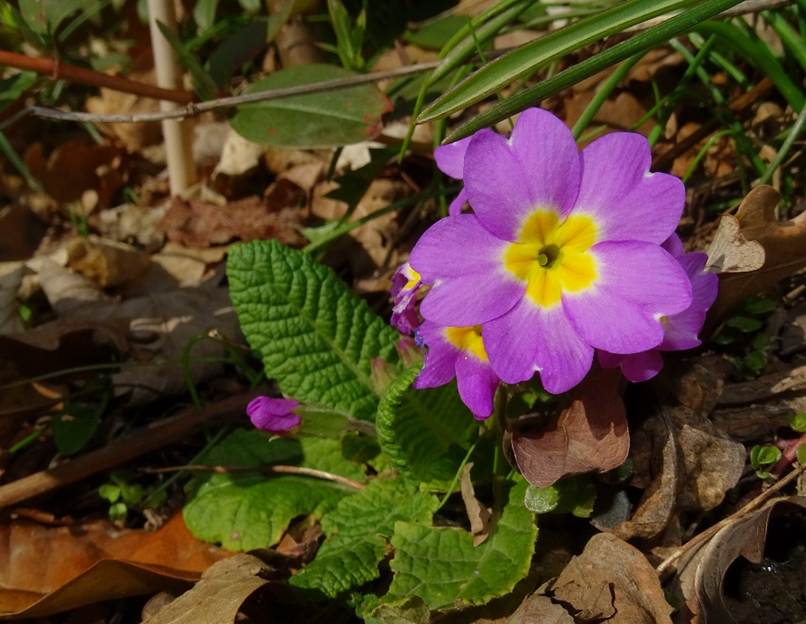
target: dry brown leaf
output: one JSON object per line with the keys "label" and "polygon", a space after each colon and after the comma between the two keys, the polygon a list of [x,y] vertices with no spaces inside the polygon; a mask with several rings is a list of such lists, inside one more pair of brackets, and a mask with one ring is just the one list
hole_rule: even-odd
{"label": "dry brown leaf", "polygon": [[152,616],[144,619],[143,624],[229,624],[234,622],[243,603],[253,594],[269,582],[263,576],[271,571],[261,560],[251,555],[241,553],[212,565],[203,575],[201,579],[194,587],[160,609]]}
{"label": "dry brown leaf", "polygon": [[507,624],[574,624],[575,620],[569,613],[564,606],[554,601],[549,597],[539,593],[535,593],[527,597],[507,621]]}
{"label": "dry brown leaf", "polygon": [[16,523],[0,527],[0,616],[18,618],[40,617],[105,600],[151,593],[164,588],[178,589],[197,579],[210,565],[231,554],[210,545],[197,541],[186,528],[181,514],[177,514],[157,532],[117,529],[107,522],[98,521],[81,525],[55,528],[23,523]]}
{"label": "dry brown leaf", "polygon": [[219,174],[230,176],[240,176],[256,168],[260,164],[261,158],[266,151],[266,147],[248,140],[230,128],[222,148],[220,159],[213,172],[213,177]]}
{"label": "dry brown leaf", "polygon": [[648,52],[630,71],[628,75],[628,79],[644,82],[651,80],[662,68],[681,65],[684,61],[683,57],[679,53],[662,48],[656,48]]}
{"label": "dry brown leaf", "polygon": [[489,524],[491,517],[491,510],[480,503],[476,496],[471,478],[472,462],[468,462],[463,468],[461,473],[460,488],[461,495],[470,524],[470,529],[473,536],[474,545],[478,546],[486,540],[489,534]]}
{"label": "dry brown leaf", "polygon": [[88,304],[108,302],[112,299],[103,293],[99,284],[81,275],[59,265],[49,258],[43,258],[38,264],[39,268],[37,276],[40,285],[51,306],[60,317],[70,316],[72,312],[79,310]]}
{"label": "dry brown leaf", "polygon": [[[726,222],[735,231],[735,220],[740,226],[737,235],[763,248],[763,265],[756,270],[751,269],[747,272],[721,276],[719,295],[709,314],[709,322],[714,323],[723,318],[748,296],[774,288],[781,280],[806,266],[806,211],[791,220],[783,223],[776,221],[775,211],[781,195],[770,186],[762,185],[751,190],[741,203],[734,218],[729,215],[723,216],[719,226]],[[710,266],[722,267],[740,265],[755,266],[757,260],[745,262],[743,254],[732,249],[730,237],[724,245],[718,235],[708,252]],[[730,251],[738,254],[738,258],[727,264],[722,257],[731,258]]]}
{"label": "dry brown leaf", "polygon": [[165,211],[164,207],[141,206],[133,204],[125,204],[114,208],[99,211],[90,216],[90,223],[104,238],[129,243],[137,243],[150,252],[154,252],[160,249],[164,242],[164,235],[159,229],[159,224],[164,217]]}
{"label": "dry brown leaf", "polygon": [[[631,93],[624,91],[606,100],[597,112],[593,120],[594,122],[605,124],[615,129],[630,130],[646,114],[646,109]],[[565,100],[566,123],[571,125],[577,121],[593,97],[595,92],[591,90],[582,92],[576,92],[569,98]],[[647,121],[637,130],[647,133],[651,130],[653,121]]]}
{"label": "dry brown leaf", "polygon": [[104,288],[120,285],[137,279],[149,268],[151,261],[150,256],[127,244],[91,236],[87,238],[74,238],[65,245],[68,257],[67,266],[74,271],[94,281]]}
{"label": "dry brown leaf", "polygon": [[46,225],[35,217],[33,213],[28,207],[15,203],[0,208],[0,262],[26,260],[32,256],[46,232]]}
{"label": "dry brown leaf", "polygon": [[114,195],[126,184],[127,174],[124,167],[125,151],[118,147],[108,144],[96,144],[80,139],[72,139],[61,144],[46,159],[41,142],[31,145],[25,153],[25,161],[31,172],[42,184],[49,195],[61,202],[67,202],[79,200],[84,192],[89,190],[97,192],[99,204],[103,207],[108,206]]}
{"label": "dry brown leaf", "polygon": [[25,269],[21,262],[2,262],[0,266],[0,334],[5,334],[23,331],[22,320],[18,312],[17,293],[21,283]]}
{"label": "dry brown leaf", "polygon": [[[279,203],[271,198],[265,199],[253,196],[221,206],[196,200],[173,199],[160,226],[171,241],[190,247],[205,247],[224,244],[236,239],[246,241],[261,239],[276,239],[288,245],[300,245],[305,241],[299,231],[305,216],[299,203]],[[287,195],[281,199],[289,200]]]}
{"label": "dry brown leaf", "polygon": [[572,401],[570,406],[562,411],[546,425],[542,425],[513,433],[511,442],[515,460],[522,474],[533,486],[542,487],[550,485],[565,476],[592,471],[604,472],[620,466],[627,457],[629,446],[629,431],[627,425],[624,405],[618,391],[620,378],[613,370],[595,369],[570,395]]}
{"label": "dry brown leaf", "polygon": [[546,584],[540,591],[573,615],[572,621],[591,622],[606,621],[613,624],[671,624],[670,614],[673,609],[666,601],[656,572],[640,551],[612,534],[600,533],[590,539],[582,554],[572,559],[557,579]]}
{"label": "dry brown leaf", "polygon": [[[773,513],[787,510],[802,515],[806,509],[806,498],[793,496],[773,499],[762,508],[746,515],[722,528],[709,540],[697,548],[689,551],[680,560],[677,570],[682,592],[686,600],[686,604],[694,618],[692,622],[699,624],[730,622],[735,621],[723,592],[723,583],[728,569],[740,556],[753,563],[760,563],[763,559],[770,520]],[[793,539],[800,537],[793,534]]]}

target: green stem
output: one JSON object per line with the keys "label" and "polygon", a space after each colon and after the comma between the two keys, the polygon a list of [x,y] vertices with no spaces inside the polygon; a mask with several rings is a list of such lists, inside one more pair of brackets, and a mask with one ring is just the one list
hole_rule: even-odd
{"label": "green stem", "polygon": [[769,165],[759,181],[760,184],[766,184],[771,178],[774,173],[786,157],[798,136],[801,132],[806,122],[806,106],[803,107],[794,125],[792,126],[788,135],[773,161]]}
{"label": "green stem", "polygon": [[450,497],[454,492],[463,470],[468,461],[475,449],[478,443],[477,439],[468,450],[454,476],[452,481],[443,497],[438,504],[437,511],[442,508]]}

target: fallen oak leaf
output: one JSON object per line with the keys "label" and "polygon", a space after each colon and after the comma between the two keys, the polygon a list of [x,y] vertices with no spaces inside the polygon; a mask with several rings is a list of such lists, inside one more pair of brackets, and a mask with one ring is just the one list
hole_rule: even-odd
{"label": "fallen oak leaf", "polygon": [[143,624],[226,624],[234,622],[244,602],[254,593],[269,583],[265,577],[271,572],[270,568],[255,556],[242,553],[216,563],[209,568],[194,587],[160,609],[153,615],[144,619]]}
{"label": "fallen oak leaf", "polygon": [[570,395],[572,403],[546,424],[513,432],[511,442],[514,458],[519,469],[530,484],[539,487],[549,486],[565,476],[593,471],[605,472],[621,465],[626,458],[629,450],[629,437],[624,404],[619,393],[620,376],[612,369],[595,369]]}
{"label": "fallen oak leaf", "polygon": [[185,587],[215,562],[231,554],[194,539],[185,526],[181,514],[177,514],[156,532],[137,530],[119,530],[107,522],[101,521],[75,526],[53,528],[27,523],[13,523],[0,527],[0,618],[9,619],[41,617],[100,601],[150,593],[166,588],[179,589]]}
{"label": "fallen oak leaf", "polygon": [[[741,203],[735,216],[725,215],[720,222],[720,229],[728,228],[721,238],[718,232],[714,242],[708,250],[709,264],[722,272],[734,271],[721,276],[719,294],[716,302],[709,312],[709,323],[715,323],[726,317],[738,304],[751,295],[774,288],[778,282],[806,266],[806,211],[793,219],[782,223],[775,221],[775,208],[780,199],[779,193],[770,186],[760,185],[751,190]],[[758,245],[763,249],[763,263],[758,267]],[[733,232],[737,238],[732,242],[727,238]],[[735,232],[736,221],[739,225],[739,231]]]}
{"label": "fallen oak leaf", "polygon": [[478,546],[486,540],[489,535],[491,515],[491,510],[480,503],[476,496],[471,478],[471,471],[474,463],[468,462],[462,469],[460,481],[460,489],[461,495],[470,523],[470,531],[473,536],[473,540],[474,546]]}

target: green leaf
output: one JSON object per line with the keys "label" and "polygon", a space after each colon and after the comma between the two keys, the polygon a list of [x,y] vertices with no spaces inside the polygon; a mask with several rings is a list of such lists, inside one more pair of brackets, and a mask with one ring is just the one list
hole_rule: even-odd
{"label": "green leaf", "polygon": [[358,494],[342,500],[333,511],[325,515],[322,520],[322,527],[328,537],[318,552],[315,559],[289,582],[298,587],[319,589],[327,596],[334,597],[350,589],[367,583],[380,575],[378,565],[384,557],[387,542],[392,536],[396,521],[430,524],[432,516],[438,505],[436,497],[419,491],[417,484],[399,479],[392,480],[376,479]]}
{"label": "green leaf", "polygon": [[231,296],[243,331],[251,347],[262,355],[267,376],[276,380],[284,394],[302,402],[330,408],[364,419],[373,419],[378,399],[371,380],[371,360],[378,357],[391,361],[396,358],[394,346],[399,336],[385,321],[371,311],[365,302],[352,294],[343,282],[329,269],[315,262],[308,254],[290,249],[275,241],[257,241],[232,247],[227,266]]}
{"label": "green leaf", "polygon": [[22,18],[31,29],[42,34],[55,32],[61,23],[74,12],[82,9],[86,4],[86,0],[20,0],[19,7]]}
{"label": "green leaf", "polygon": [[97,430],[100,423],[100,416],[106,405],[106,400],[102,400],[99,404],[90,404],[74,402],[68,402],[63,413],[59,414],[53,421],[52,425],[54,442],[61,453],[71,455],[82,449],[91,439]]}
{"label": "green leaf", "polygon": [[453,112],[463,109],[497,92],[515,80],[529,75],[557,58],[639,23],[689,4],[692,0],[631,0],[569,25],[524,45],[483,66],[429,106],[418,119],[418,123],[447,116]]}
{"label": "green leaf", "polygon": [[269,24],[269,20],[265,18],[255,18],[229,35],[216,47],[210,55],[208,63],[209,74],[218,86],[224,87],[243,65],[254,58],[266,47]]}
{"label": "green leaf", "polygon": [[460,399],[453,384],[433,389],[417,390],[410,387],[419,372],[420,365],[409,368],[391,384],[379,405],[376,427],[379,442],[382,450],[397,468],[425,482],[433,481],[442,482],[450,481],[456,473],[464,457],[466,449],[470,447],[473,434],[478,425]]}
{"label": "green leaf", "polygon": [[778,306],[778,302],[772,299],[764,297],[752,297],[744,302],[742,309],[748,314],[754,316],[762,316],[775,310]]}
{"label": "green leaf", "polygon": [[199,30],[200,31],[206,30],[214,25],[219,0],[197,0],[193,10],[193,16]]}
{"label": "green leaf", "polygon": [[[269,547],[278,541],[292,519],[298,516],[311,514],[320,516],[334,507],[343,498],[355,492],[334,482],[294,475],[271,476],[257,473],[232,472],[213,474],[203,478],[183,511],[185,523],[196,538],[219,543],[229,550],[246,550]],[[361,467],[343,458],[339,441],[313,438],[292,439],[282,438],[270,439],[260,431],[239,430],[230,435],[200,458],[201,463],[234,466],[257,466],[274,463],[295,464],[337,474],[357,480],[364,478]]]}
{"label": "green leaf", "polygon": [[[306,148],[345,145],[373,138],[380,130],[381,115],[389,109],[389,102],[376,86],[360,85],[330,91],[325,94],[319,93],[286,97],[241,106],[230,122],[234,130],[250,141],[269,145]],[[322,64],[307,64],[280,70],[249,86],[244,93],[255,93],[272,89],[279,89],[330,80],[349,78],[353,73],[340,67]]]}
{"label": "green leaf", "polygon": [[527,509],[539,514],[552,512],[557,513],[570,513],[576,517],[585,518],[589,517],[593,511],[596,494],[595,486],[587,476],[574,476],[562,480],[551,486],[539,488],[540,487],[529,486],[525,494],[524,503]]}
{"label": "green leaf", "polygon": [[[657,25],[568,68],[551,77],[517,93],[513,96],[494,105],[487,111],[478,115],[452,132],[447,138],[448,142],[467,136],[479,128],[490,126],[504,119],[605,69],[630,57],[667,42],[672,38],[693,29],[704,20],[738,3],[741,0],[704,0]],[[446,115],[456,108],[462,108],[465,104],[460,102],[456,107],[446,111],[440,111],[440,116]],[[642,6],[662,4],[651,1],[640,0]],[[637,5],[636,1],[621,5],[611,10]],[[566,28],[571,28],[588,21],[584,20]],[[601,14],[597,14],[594,18],[598,19]]]}
{"label": "green leaf", "polygon": [[395,574],[387,596],[391,601],[415,596],[420,598],[432,609],[442,609],[462,606],[483,604],[496,597],[508,593],[529,571],[537,530],[532,513],[522,505],[527,484],[521,479],[509,489],[507,504],[487,540],[474,547],[472,535],[463,529],[443,527],[431,527],[404,522],[397,522],[392,540],[396,555],[390,565]]}
{"label": "green leaf", "polygon": [[782,454],[780,449],[771,445],[756,445],[751,448],[750,455],[750,459],[751,465],[754,469],[758,470],[776,463],[781,458]]}
{"label": "green leaf", "polygon": [[798,463],[802,465],[806,465],[806,443],[801,443],[797,448],[796,452],[796,456]]}
{"label": "green leaf", "polygon": [[737,315],[732,317],[726,321],[725,326],[732,327],[744,333],[753,333],[763,328],[765,324],[761,320],[751,317]]}
{"label": "green leaf", "polygon": [[427,605],[418,597],[411,597],[401,601],[378,604],[379,600],[373,595],[368,596],[364,595],[364,602],[357,611],[357,615],[362,618],[365,624],[428,624],[431,620],[431,612]]}
{"label": "green leaf", "polygon": [[447,41],[464,26],[468,23],[469,17],[458,15],[448,15],[444,17],[431,22],[419,29],[405,33],[403,39],[407,42],[429,50],[440,50]]}
{"label": "green leaf", "polygon": [[23,71],[16,74],[0,80],[0,110],[13,103],[28,89],[37,81],[38,76],[35,72],[27,71]]}
{"label": "green leaf", "polygon": [[798,412],[791,416],[790,421],[790,427],[795,431],[802,433],[806,433],[806,412]]}
{"label": "green leaf", "polygon": [[190,52],[183,44],[176,34],[171,29],[161,22],[157,21],[159,29],[176,53],[181,63],[191,74],[193,82],[194,90],[202,100],[208,100],[215,97],[217,90],[217,86],[215,82],[208,72],[201,66],[194,53]]}

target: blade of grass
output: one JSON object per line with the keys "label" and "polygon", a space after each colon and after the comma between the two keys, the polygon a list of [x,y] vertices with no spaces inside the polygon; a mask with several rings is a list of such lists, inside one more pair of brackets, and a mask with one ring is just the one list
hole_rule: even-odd
{"label": "blade of grass", "polygon": [[785,159],[798,136],[802,131],[806,122],[806,106],[803,107],[796,121],[791,128],[789,134],[782,145],[776,156],[764,172],[759,181],[760,184],[765,184],[771,179],[773,174]]}
{"label": "blade of grass", "polygon": [[702,34],[715,34],[727,44],[771,79],[781,94],[795,110],[802,110],[805,101],[803,92],[789,76],[778,61],[763,43],[746,35],[735,26],[727,22],[705,21],[694,30]]}
{"label": "blade of grass", "polygon": [[683,182],[686,183],[696,170],[703,159],[716,141],[724,136],[732,134],[733,130],[727,129],[713,133],[709,138],[696,155],[693,161],[688,166],[682,178]]}
{"label": "blade of grass", "polygon": [[608,36],[622,31],[626,28],[676,9],[692,4],[690,0],[633,0],[583,19],[518,48],[483,67],[431,104],[418,118],[418,123],[446,116],[471,105],[498,91],[506,85],[545,66],[552,61],[568,53]]}
{"label": "blade of grass", "polygon": [[778,35],[786,49],[801,66],[806,72],[806,41],[804,41],[805,33],[798,33],[789,23],[781,13],[766,11],[762,13],[762,18],[769,23]]}
{"label": "blade of grass", "polygon": [[467,136],[478,129],[489,126],[526,108],[535,104],[546,97],[557,93],[604,69],[633,55],[667,42],[672,38],[693,29],[704,20],[738,3],[739,0],[706,0],[695,7],[668,19],[661,24],[645,31],[559,73],[555,76],[519,93],[500,103],[456,129],[447,139],[448,142]]}
{"label": "blade of grass", "polygon": [[645,54],[645,51],[633,56],[622,62],[614,72],[600,85],[595,94],[582,113],[572,129],[573,136],[578,140],[595,116],[603,104],[618,85]]}
{"label": "blade of grass", "polygon": [[[714,50],[710,51],[710,61],[715,65],[723,70],[740,85],[745,89],[751,88],[752,84],[744,72],[737,66],[720,53]],[[693,32],[688,35],[689,40],[697,49],[701,49],[705,45],[706,39],[697,33]]]}

